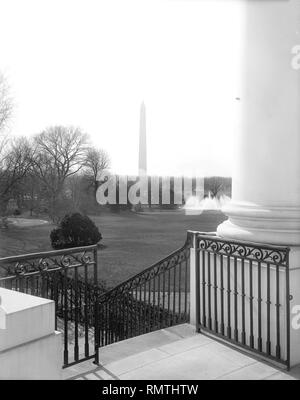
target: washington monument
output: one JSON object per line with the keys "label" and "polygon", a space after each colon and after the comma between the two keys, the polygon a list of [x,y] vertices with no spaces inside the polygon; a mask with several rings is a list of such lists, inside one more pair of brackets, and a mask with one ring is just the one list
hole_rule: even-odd
{"label": "washington monument", "polygon": [[146,110],[144,102],[142,102],[140,110],[140,122],[139,143],[139,163],[138,168],[139,172],[139,176],[146,176],[147,174],[147,149],[146,128]]}

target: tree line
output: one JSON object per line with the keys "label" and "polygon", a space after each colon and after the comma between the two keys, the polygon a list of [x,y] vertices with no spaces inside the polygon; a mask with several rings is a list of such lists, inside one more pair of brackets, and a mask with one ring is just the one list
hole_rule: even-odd
{"label": "tree line", "polygon": [[108,155],[103,149],[92,146],[89,136],[78,127],[68,126],[51,126],[31,138],[23,137],[11,137],[5,133],[9,120],[12,114],[13,102],[9,95],[9,89],[4,77],[0,74],[0,213],[2,217],[11,211],[11,202],[16,214],[22,209],[28,209],[32,213],[47,213],[55,223],[68,212],[78,210],[86,204],[88,196],[90,202],[96,202],[97,180],[105,170],[109,168],[110,162]]}
{"label": "tree line", "polygon": [[[9,214],[19,214],[23,210],[29,210],[31,215],[47,214],[52,221],[58,223],[68,213],[74,212],[89,213],[97,213],[100,207],[96,199],[97,190],[101,181],[101,177],[105,177],[110,165],[109,156],[102,148],[94,148],[88,135],[79,128],[71,126],[52,126],[31,137],[11,137],[6,133],[13,109],[13,102],[9,94],[9,88],[5,79],[0,72],[0,217],[4,217]],[[210,194],[214,197],[218,197],[224,194],[231,196],[231,179],[214,176],[204,178],[204,195]],[[113,212],[132,209],[130,204],[123,205],[114,204],[106,206]],[[159,204],[159,208],[178,208],[172,202],[168,205]],[[128,182],[128,189],[135,182]]]}

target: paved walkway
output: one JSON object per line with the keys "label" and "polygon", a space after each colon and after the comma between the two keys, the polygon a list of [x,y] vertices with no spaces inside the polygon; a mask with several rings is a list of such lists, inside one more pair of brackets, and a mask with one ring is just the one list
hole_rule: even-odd
{"label": "paved walkway", "polygon": [[33,219],[29,218],[11,217],[12,218],[8,218],[8,222],[18,227],[28,227],[44,225],[50,223],[46,220],[44,220],[32,218]]}
{"label": "paved walkway", "polygon": [[300,379],[300,366],[293,369],[289,372],[229,347],[201,334],[195,334],[192,327],[187,324],[157,331],[108,346],[100,349],[100,358],[102,366],[97,367],[90,361],[75,365],[64,370],[64,379],[105,380],[121,380],[125,379],[134,380],[150,379],[171,380],[238,380],[242,379],[253,380],[291,380]]}

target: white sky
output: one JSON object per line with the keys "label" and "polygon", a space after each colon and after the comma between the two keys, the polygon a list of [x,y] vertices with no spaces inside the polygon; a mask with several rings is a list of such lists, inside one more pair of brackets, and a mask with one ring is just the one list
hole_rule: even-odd
{"label": "white sky", "polygon": [[105,149],[110,154],[113,172],[136,175],[138,159],[139,111],[141,100],[145,101],[147,113],[148,157],[148,172],[152,174],[193,175],[231,174],[233,153],[232,146],[236,123],[235,114],[237,92],[238,27],[239,21],[236,1],[227,0],[66,0],[0,0],[0,69],[8,77],[16,105],[14,119],[11,125],[11,132],[18,135],[29,135],[37,133],[49,125],[62,124],[79,126],[91,135],[95,144]]}

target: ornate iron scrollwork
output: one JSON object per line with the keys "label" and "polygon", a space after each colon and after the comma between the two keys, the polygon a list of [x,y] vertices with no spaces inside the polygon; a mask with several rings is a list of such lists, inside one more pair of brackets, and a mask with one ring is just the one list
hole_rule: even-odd
{"label": "ornate iron scrollwork", "polygon": [[206,237],[199,234],[197,238],[198,245],[198,249],[209,252],[221,255],[236,257],[242,259],[259,262],[269,263],[282,266],[286,266],[288,261],[288,248],[274,248],[271,246],[262,246],[254,244],[249,243],[237,242],[233,241],[231,242],[215,237],[217,238]]}
{"label": "ornate iron scrollwork", "polygon": [[2,277],[8,278],[9,277],[13,278],[22,277],[36,273],[49,273],[52,271],[57,270],[56,271],[81,265],[90,265],[94,263],[92,250],[75,249],[73,250],[68,250],[65,255],[62,251],[55,251],[47,253],[41,253],[23,256],[9,257],[0,259],[0,282]]}

